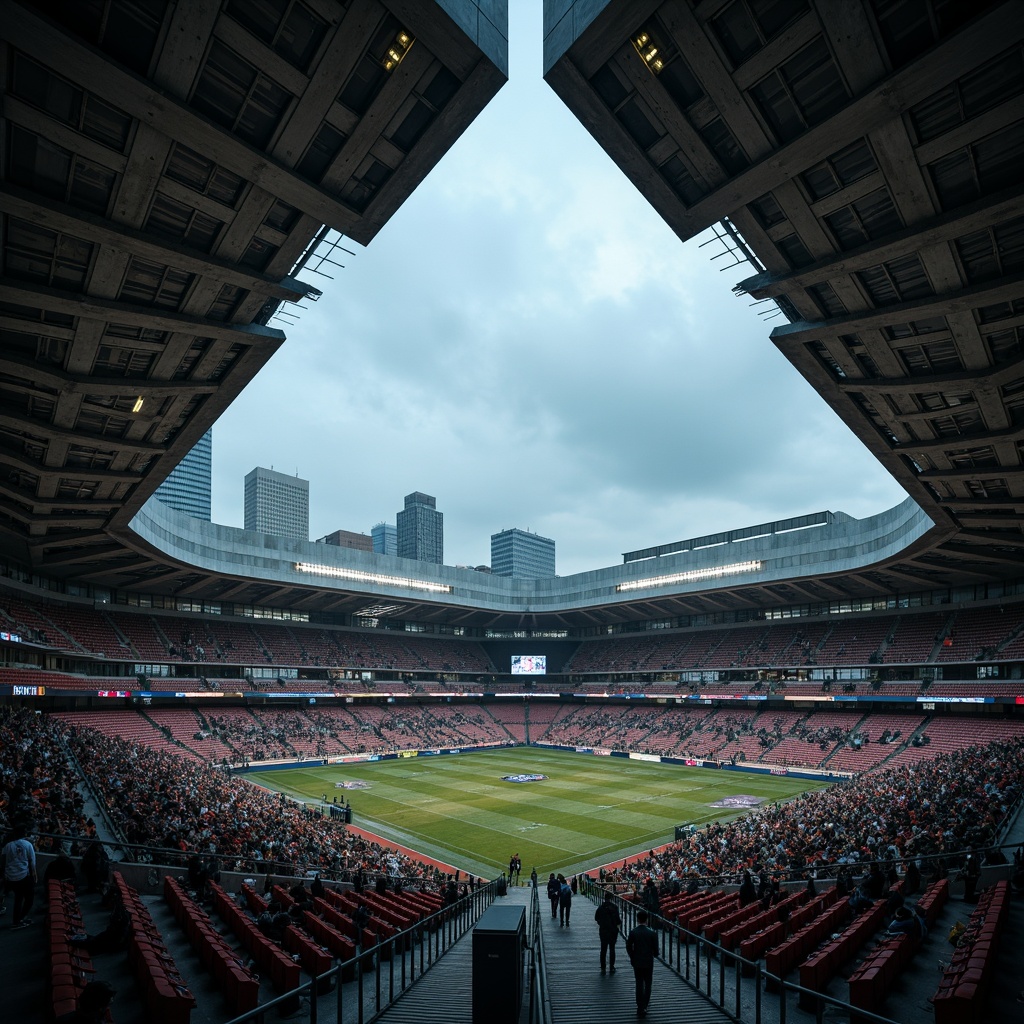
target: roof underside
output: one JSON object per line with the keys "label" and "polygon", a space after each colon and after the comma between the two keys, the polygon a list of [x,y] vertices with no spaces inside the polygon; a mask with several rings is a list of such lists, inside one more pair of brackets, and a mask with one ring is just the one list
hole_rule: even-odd
{"label": "roof underside", "polygon": [[5,90],[0,118],[2,274],[0,278],[0,554],[46,576],[149,590],[223,588],[138,547],[127,527],[136,512],[284,341],[274,316],[281,305],[319,294],[293,277],[327,228],[367,244],[501,86],[506,76],[437,4],[398,0],[269,0],[258,5],[235,0],[220,3],[102,0],[91,4],[6,3],[0,25],[0,62]]}
{"label": "roof underside", "polygon": [[[693,5],[683,0],[639,5],[612,0],[561,54],[546,54],[547,81],[682,239],[718,223],[757,272],[736,290],[777,304],[791,323],[774,330],[771,339],[937,525],[928,542],[865,574],[709,595],[708,601],[788,601],[948,587],[1021,576],[1024,563],[1024,180],[1019,172],[1024,153],[1024,8],[1018,3],[979,3],[950,14],[949,5],[791,2],[769,5],[724,0]],[[552,30],[548,48],[569,38],[564,25]]]}
{"label": "roof underside", "polygon": [[[144,545],[127,527],[136,512],[284,340],[270,324],[278,306],[307,292],[292,276],[323,225],[367,243],[503,83],[504,75],[435,4],[369,0],[275,0],[279,23],[265,23],[245,3],[105,3],[8,3],[0,33],[4,78],[1,210],[4,266],[0,287],[0,553],[46,576],[147,593],[353,614],[375,601],[365,594],[276,585],[200,572]],[[618,603],[558,614],[506,614],[403,600],[402,619],[479,627],[555,628],[870,597],[1021,577],[1024,564],[1024,103],[1024,11],[1017,2],[975,4],[973,20],[950,21],[930,3],[901,6],[921,23],[903,24],[880,2],[771,4],[773,23],[749,0],[645,2],[612,0],[549,65],[547,81],[682,239],[720,222],[758,271],[741,290],[777,302],[790,321],[772,339],[937,525],[924,541],[867,571]],[[415,41],[390,71],[381,70],[403,34]],[[129,33],[112,9],[135,11]],[[663,66],[652,74],[654,44]]]}

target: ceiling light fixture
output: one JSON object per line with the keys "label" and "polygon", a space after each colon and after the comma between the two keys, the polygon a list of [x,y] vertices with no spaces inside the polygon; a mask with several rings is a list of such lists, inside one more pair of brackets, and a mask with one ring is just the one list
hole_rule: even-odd
{"label": "ceiling light fixture", "polygon": [[294,567],[295,571],[349,580],[354,582],[367,583],[388,586],[395,586],[434,593],[452,593],[454,588],[450,585],[415,579],[315,563],[295,562]]}
{"label": "ceiling light fixture", "polygon": [[144,401],[143,397],[139,396],[136,399],[132,409],[133,414],[138,413],[141,409],[143,405]]}
{"label": "ceiling light fixture", "polygon": [[761,561],[745,561],[711,568],[694,570],[624,582],[616,586],[616,591],[621,592],[665,586],[677,583],[700,581],[734,575],[740,573],[757,571],[761,569],[763,564]]}
{"label": "ceiling light fixture", "polygon": [[651,72],[656,75],[660,73],[664,66],[663,59],[658,55],[660,51],[647,32],[643,31],[633,37],[632,42],[639,55]]}
{"label": "ceiling light fixture", "polygon": [[399,30],[394,41],[388,48],[382,62],[384,69],[390,73],[403,60],[414,41],[413,37],[403,30]]}

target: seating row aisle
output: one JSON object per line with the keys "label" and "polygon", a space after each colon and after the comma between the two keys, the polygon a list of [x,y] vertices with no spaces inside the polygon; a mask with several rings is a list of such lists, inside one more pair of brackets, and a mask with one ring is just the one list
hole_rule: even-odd
{"label": "seating row aisle", "polygon": [[[48,902],[47,927],[50,968],[50,1006],[55,1019],[78,1010],[80,995],[94,972],[90,955],[87,951],[70,943],[71,936],[84,932],[84,924],[73,881],[64,881],[53,879],[47,883]],[[108,1008],[103,1019],[110,1024],[112,1017]]]}
{"label": "seating row aisle", "polygon": [[[793,911],[808,899],[807,890],[799,890],[766,909],[762,909],[760,902],[753,904],[757,912],[740,923],[721,930],[718,941],[726,949],[732,951],[740,947],[741,956],[748,956],[743,951],[743,944],[762,935],[774,928],[779,928],[780,941],[785,929],[785,921],[791,918]],[[763,952],[763,949],[752,958],[757,960]]]}
{"label": "seating row aisle", "polygon": [[114,871],[112,878],[130,920],[129,947],[129,964],[142,989],[150,1021],[154,1024],[188,1024],[192,1010],[197,1003],[178,971],[148,910],[135,890],[127,884],[120,872]]}
{"label": "seating row aisle", "polygon": [[220,886],[211,882],[210,889],[213,895],[215,912],[230,926],[232,931],[255,962],[256,966],[269,977],[276,991],[282,994],[297,988],[300,983],[300,967],[292,958],[260,931],[254,920],[248,916]]}
{"label": "seating row aisle", "polygon": [[[813,992],[824,993],[829,983],[843,965],[854,957],[857,952],[885,923],[887,912],[885,900],[880,900],[853,918],[852,922],[839,934],[829,939],[801,963],[799,969],[799,980],[802,987]],[[799,1003],[804,1010],[815,1011],[818,1001],[805,993],[801,993]]]}
{"label": "seating row aisle", "polygon": [[237,952],[213,926],[204,910],[193,901],[180,883],[167,874],[164,878],[164,897],[203,965],[212,975],[228,1003],[232,1016],[236,1016],[255,1007],[259,1001],[259,980],[242,962]]}
{"label": "seating row aisle", "polygon": [[810,920],[799,919],[791,924],[789,937],[765,950],[765,968],[769,974],[781,978],[812,954],[826,938],[844,927],[850,916],[851,911],[847,900],[837,900],[833,889],[807,904],[810,911]]}
{"label": "seating row aisle", "polygon": [[936,1024],[983,1024],[984,1000],[991,981],[997,937],[1008,916],[1010,893],[1009,884],[1004,880],[996,883],[982,893],[940,982],[937,992],[931,999],[935,1012]]}
{"label": "seating row aisle", "polygon": [[[882,940],[861,962],[849,978],[849,1001],[851,1005],[881,1015],[883,1004],[897,978],[906,968],[920,947],[925,934],[919,931],[890,936]],[[948,899],[949,891],[948,879],[944,878],[931,884],[918,900],[914,911],[922,915],[928,928],[932,927]]]}

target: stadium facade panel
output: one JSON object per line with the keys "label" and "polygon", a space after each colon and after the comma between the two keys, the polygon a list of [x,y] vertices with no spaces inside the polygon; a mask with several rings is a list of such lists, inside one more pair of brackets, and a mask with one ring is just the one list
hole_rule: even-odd
{"label": "stadium facade panel", "polygon": [[900,555],[927,536],[933,524],[911,500],[863,521],[837,512],[821,528],[780,533],[637,561],[563,577],[517,579],[365,551],[304,542],[196,520],[153,499],[134,520],[131,529],[164,562],[174,562],[210,577],[201,594],[212,600],[230,592],[232,601],[260,603],[254,596],[272,591],[274,602],[282,607],[323,608],[355,614],[372,597],[401,602],[409,621],[457,620],[465,625],[530,623],[531,627],[560,627],[598,613],[612,621],[678,614],[687,601],[745,590],[764,602],[774,595],[775,604],[786,599],[775,588],[798,576],[840,576]]}

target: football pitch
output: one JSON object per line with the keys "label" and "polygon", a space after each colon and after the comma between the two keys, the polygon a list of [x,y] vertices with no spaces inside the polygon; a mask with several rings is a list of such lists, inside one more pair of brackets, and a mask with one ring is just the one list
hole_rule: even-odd
{"label": "football pitch", "polygon": [[[772,803],[828,784],[797,778],[705,769],[528,747],[517,747],[458,754],[249,773],[251,781],[313,804],[344,795],[353,807],[353,824],[427,855],[489,879],[507,867],[511,854],[519,853],[526,876],[534,866],[544,878],[550,871],[567,873],[595,867],[672,840],[677,823],[700,825],[737,816],[738,810],[709,806],[717,800],[742,795]],[[532,782],[505,782],[503,775],[540,774],[547,778]]]}

